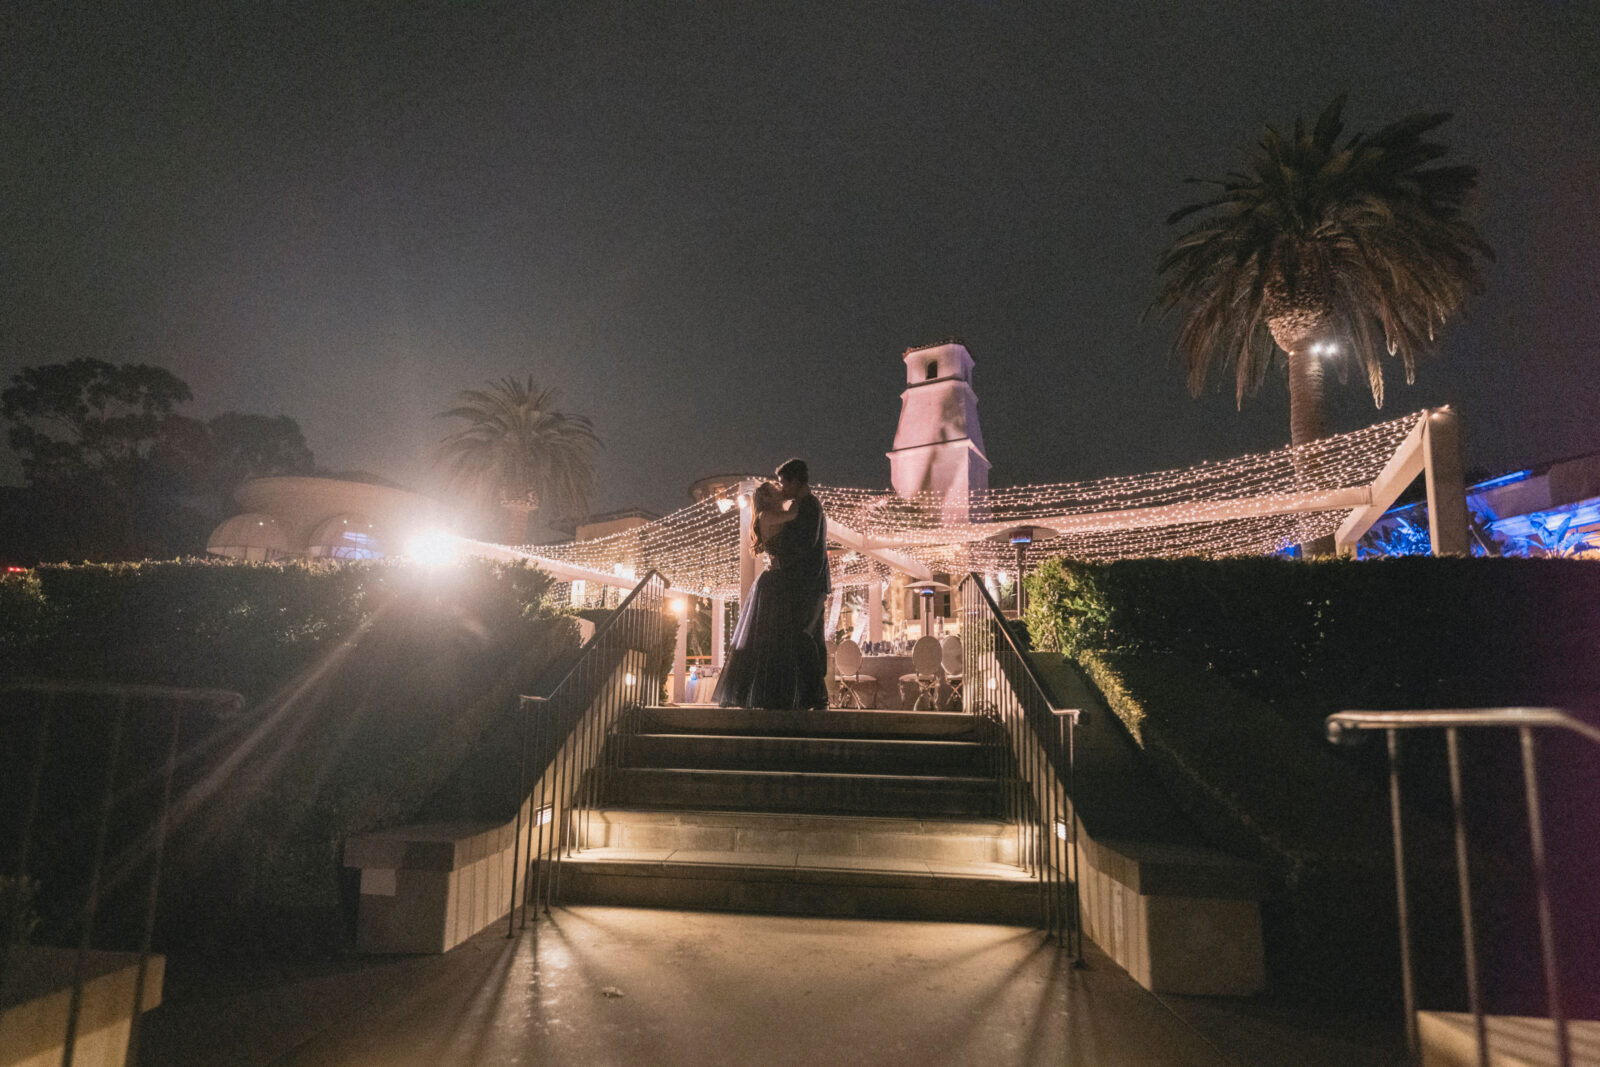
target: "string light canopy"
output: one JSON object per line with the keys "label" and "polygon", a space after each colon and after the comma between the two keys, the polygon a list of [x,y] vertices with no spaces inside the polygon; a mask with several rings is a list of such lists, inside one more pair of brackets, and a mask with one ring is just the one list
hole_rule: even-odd
{"label": "string light canopy", "polygon": [[[894,568],[871,552],[886,549],[935,573],[996,572],[1015,566],[1011,541],[995,536],[1017,526],[1044,527],[1049,539],[1035,540],[1028,551],[1036,558],[1063,556],[1099,561],[1145,557],[1265,555],[1335,531],[1354,510],[1373,506],[1372,486],[1429,413],[1422,412],[1298,446],[1148,474],[972,491],[961,504],[932,491],[901,498],[891,490],[814,486],[832,530],[849,530],[860,547],[829,553],[836,587],[887,581]],[[708,596],[739,596],[740,510],[722,497],[710,497],[642,526],[598,539],[518,548],[516,554],[625,578],[654,569],[667,576],[673,589]]]}

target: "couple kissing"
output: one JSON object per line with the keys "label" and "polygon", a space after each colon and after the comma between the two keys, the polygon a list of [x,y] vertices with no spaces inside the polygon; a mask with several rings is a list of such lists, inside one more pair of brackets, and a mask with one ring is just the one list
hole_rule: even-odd
{"label": "couple kissing", "polygon": [[826,522],[819,502],[810,490],[808,466],[802,459],[790,459],[776,469],[777,483],[761,482],[751,499],[753,548],[769,557],[768,569],[757,576],[742,604],[727,663],[716,686],[714,701],[723,706],[779,710],[825,708],[827,703],[824,613],[831,587],[826,546]]}

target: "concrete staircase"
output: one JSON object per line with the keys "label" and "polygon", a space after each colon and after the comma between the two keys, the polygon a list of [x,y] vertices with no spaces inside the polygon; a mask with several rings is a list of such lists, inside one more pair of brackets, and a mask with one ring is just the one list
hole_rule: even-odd
{"label": "concrete staircase", "polygon": [[1016,864],[1016,831],[998,817],[999,787],[987,770],[972,719],[962,714],[835,710],[779,712],[680,705],[645,709],[641,730],[627,741],[625,766],[608,774],[601,806],[582,819],[578,852],[562,864],[561,893],[565,901],[772,913],[1028,923],[1038,921],[1038,886]]}

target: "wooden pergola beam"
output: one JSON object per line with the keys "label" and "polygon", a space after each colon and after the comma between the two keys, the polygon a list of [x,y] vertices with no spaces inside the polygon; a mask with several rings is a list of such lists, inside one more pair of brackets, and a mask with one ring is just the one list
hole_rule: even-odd
{"label": "wooden pergola beam", "polygon": [[932,580],[932,571],[924,563],[884,545],[856,530],[830,518],[827,522],[827,532],[829,539],[837,542],[847,548],[882,562],[891,568],[907,575],[918,581]]}
{"label": "wooden pergola beam", "polygon": [[1424,413],[1370,486],[1371,500],[1348,516],[1335,533],[1336,550],[1342,555],[1352,555],[1359,540],[1390,507],[1424,469],[1424,439],[1428,413]]}

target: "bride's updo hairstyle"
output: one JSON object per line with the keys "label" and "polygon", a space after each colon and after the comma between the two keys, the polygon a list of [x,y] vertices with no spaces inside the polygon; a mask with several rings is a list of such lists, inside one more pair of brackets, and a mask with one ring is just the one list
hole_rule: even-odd
{"label": "bride's updo hairstyle", "polygon": [[781,507],[782,499],[779,489],[772,482],[763,481],[754,488],[752,499],[755,511],[759,512]]}

